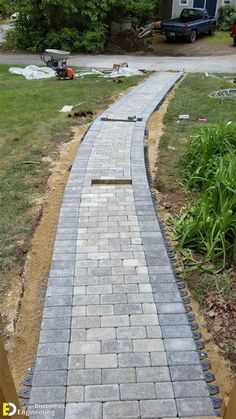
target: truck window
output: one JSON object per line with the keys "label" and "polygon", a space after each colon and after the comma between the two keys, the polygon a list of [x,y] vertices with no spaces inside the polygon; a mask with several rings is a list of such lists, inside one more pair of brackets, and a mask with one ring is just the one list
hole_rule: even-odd
{"label": "truck window", "polygon": [[181,21],[186,22],[194,21],[195,20],[201,19],[203,18],[203,14],[201,10],[191,9],[183,9],[183,10],[180,17]]}

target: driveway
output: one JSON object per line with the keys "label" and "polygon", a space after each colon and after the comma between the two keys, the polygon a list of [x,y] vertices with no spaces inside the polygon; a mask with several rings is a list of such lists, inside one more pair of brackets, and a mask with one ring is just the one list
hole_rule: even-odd
{"label": "driveway", "polygon": [[2,43],[4,41],[6,33],[11,29],[11,24],[2,24],[4,25],[0,25],[0,43]]}
{"label": "driveway", "polygon": [[[83,67],[95,67],[108,68],[112,67],[114,63],[118,63],[122,61],[127,61],[132,68],[144,68],[147,70],[159,70],[163,71],[172,70],[192,72],[205,72],[232,73],[236,72],[236,55],[220,56],[190,57],[153,57],[149,56],[145,57],[129,55],[86,55],[81,54],[79,55],[74,55],[72,59],[69,61],[71,65]],[[12,65],[19,64],[23,64],[27,65],[32,64],[42,64],[39,55],[0,54],[0,64],[7,64]]]}
{"label": "driveway", "polygon": [[[213,37],[210,37],[205,35],[199,36],[196,41],[197,42],[191,43],[185,42],[181,39],[172,40],[171,42],[167,42],[165,36],[161,35],[157,35],[150,38],[148,44],[151,48],[151,52],[147,55],[158,56],[184,57],[188,57],[223,56],[232,55],[236,54],[236,49],[233,45],[232,39],[229,35],[229,33],[219,32]],[[224,37],[221,37],[223,33]]]}

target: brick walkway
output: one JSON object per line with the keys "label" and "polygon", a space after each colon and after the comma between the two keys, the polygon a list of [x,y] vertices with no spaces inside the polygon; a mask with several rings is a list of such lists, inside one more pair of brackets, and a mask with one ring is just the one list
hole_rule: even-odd
{"label": "brick walkway", "polygon": [[[161,418],[215,416],[197,351],[188,322],[155,213],[147,179],[144,158],[144,132],[147,119],[181,74],[162,73],[151,77],[112,106],[102,115],[117,119],[135,115],[144,119],[139,122],[102,121],[100,117],[94,122],[83,141],[73,166],[63,200],[54,249],[36,361],[30,404],[55,404],[55,419],[110,419]],[[31,417],[50,418],[50,414],[32,416]]]}

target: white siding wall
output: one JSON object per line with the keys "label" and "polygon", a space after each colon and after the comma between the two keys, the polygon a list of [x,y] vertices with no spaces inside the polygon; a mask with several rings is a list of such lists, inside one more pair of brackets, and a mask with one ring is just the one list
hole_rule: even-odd
{"label": "white siding wall", "polygon": [[[173,18],[179,17],[180,14],[183,9],[184,8],[189,7],[193,7],[194,1],[195,0],[188,0],[188,5],[184,6],[185,5],[181,5],[181,0],[173,0],[172,17]],[[221,6],[225,4],[224,1],[225,0],[218,0],[217,6],[217,10],[216,13]],[[230,4],[236,6],[236,0],[230,0]]]}
{"label": "white siding wall", "polygon": [[173,18],[179,17],[180,14],[183,9],[187,7],[193,7],[193,4],[194,0],[188,0],[188,5],[181,5],[181,0],[173,0],[173,4],[172,15]]}
{"label": "white siding wall", "polygon": [[[220,9],[218,8],[225,4],[224,1],[225,0],[218,0],[218,5],[217,9]],[[230,4],[236,6],[236,0],[230,0]]]}

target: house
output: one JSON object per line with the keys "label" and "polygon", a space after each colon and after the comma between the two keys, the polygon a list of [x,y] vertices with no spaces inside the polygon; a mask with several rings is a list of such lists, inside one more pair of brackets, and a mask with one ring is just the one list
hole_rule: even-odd
{"label": "house", "polygon": [[236,0],[162,0],[162,19],[166,19],[179,17],[180,13],[181,13],[182,9],[194,7],[199,8],[204,8],[208,10],[210,16],[217,16],[218,10],[221,6],[228,5],[236,5]]}

